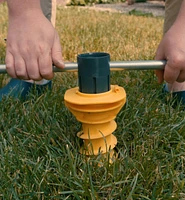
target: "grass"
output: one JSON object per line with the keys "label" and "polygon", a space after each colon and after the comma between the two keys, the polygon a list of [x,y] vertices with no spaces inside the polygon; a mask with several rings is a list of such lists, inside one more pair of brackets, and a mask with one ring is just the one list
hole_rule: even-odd
{"label": "grass", "polygon": [[[161,97],[161,86],[157,84],[156,78],[153,71],[119,71],[111,73],[111,84],[117,84],[125,88],[127,95],[127,102],[116,118],[118,127],[114,134],[118,140],[117,149],[120,157],[111,165],[106,161],[100,168],[98,164],[100,158],[86,159],[78,153],[81,141],[76,137],[76,133],[81,129],[81,125],[67,109],[64,105],[63,97],[66,90],[77,85],[77,75],[72,73],[57,73],[53,81],[53,90],[39,97],[35,94],[30,94],[30,99],[22,103],[20,100],[6,99],[0,103],[0,199],[60,199],[114,200],[142,200],[185,199],[185,169],[184,165],[185,159],[185,121],[184,112],[180,106],[174,109],[170,100],[166,104]],[[102,51],[110,53],[112,61],[117,60],[149,60],[154,58],[155,52],[162,35],[163,18],[159,18],[140,16],[130,16],[117,13],[99,12],[76,8],[67,8],[57,7],[57,23],[56,28],[59,32],[65,61],[76,61],[76,56],[81,53],[87,52]],[[3,39],[6,35],[7,27],[7,7],[1,4],[0,9],[0,46],[0,58],[3,63],[5,55],[5,44]],[[1,88],[5,83],[8,77],[1,75]]]}

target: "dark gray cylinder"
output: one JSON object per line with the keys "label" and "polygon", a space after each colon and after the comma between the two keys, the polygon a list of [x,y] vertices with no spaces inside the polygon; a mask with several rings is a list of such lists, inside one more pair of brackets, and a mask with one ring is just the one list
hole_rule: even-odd
{"label": "dark gray cylinder", "polygon": [[93,94],[106,92],[110,90],[110,66],[109,64],[110,60],[110,56],[108,53],[100,52],[96,52],[92,53],[87,53],[78,55],[77,59],[78,65],[78,70],[79,88],[80,92],[84,93]]}

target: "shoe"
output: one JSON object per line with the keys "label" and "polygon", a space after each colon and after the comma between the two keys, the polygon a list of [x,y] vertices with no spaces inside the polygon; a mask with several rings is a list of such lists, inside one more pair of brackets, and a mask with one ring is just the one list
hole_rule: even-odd
{"label": "shoe", "polygon": [[25,100],[27,96],[28,96],[31,91],[36,91],[38,95],[40,95],[46,91],[47,89],[51,89],[52,85],[52,81],[50,81],[47,83],[43,85],[37,85],[32,83],[17,79],[12,78],[8,84],[0,90],[0,101],[2,101],[3,97],[7,97],[18,98]]}
{"label": "shoe", "polygon": [[173,92],[172,95],[174,99],[177,99],[175,100],[183,105],[185,105],[185,91],[180,91],[176,92]]}

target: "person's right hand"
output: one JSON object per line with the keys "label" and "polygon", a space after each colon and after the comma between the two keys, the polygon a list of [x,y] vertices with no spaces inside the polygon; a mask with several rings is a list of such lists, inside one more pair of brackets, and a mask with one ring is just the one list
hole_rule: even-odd
{"label": "person's right hand", "polygon": [[52,62],[56,67],[63,68],[65,67],[63,62],[60,41],[58,34],[50,22],[45,17],[40,9],[30,9],[30,11],[23,12],[15,17],[10,17],[9,22],[8,33],[7,37],[6,60],[5,58],[6,65],[6,69],[9,75],[14,78],[29,80],[31,79],[37,81],[43,79],[53,79]]}

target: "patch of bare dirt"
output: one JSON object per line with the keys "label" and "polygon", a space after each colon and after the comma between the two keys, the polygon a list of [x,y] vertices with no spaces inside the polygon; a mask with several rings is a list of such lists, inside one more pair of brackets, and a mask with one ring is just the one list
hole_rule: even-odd
{"label": "patch of bare dirt", "polygon": [[88,8],[93,9],[104,11],[117,12],[129,14],[128,13],[134,10],[136,11],[140,11],[143,13],[151,13],[154,15],[152,16],[157,16],[164,17],[165,9],[165,2],[163,1],[148,1],[144,3],[135,3],[129,6],[127,2],[122,3],[110,4],[97,4]]}

